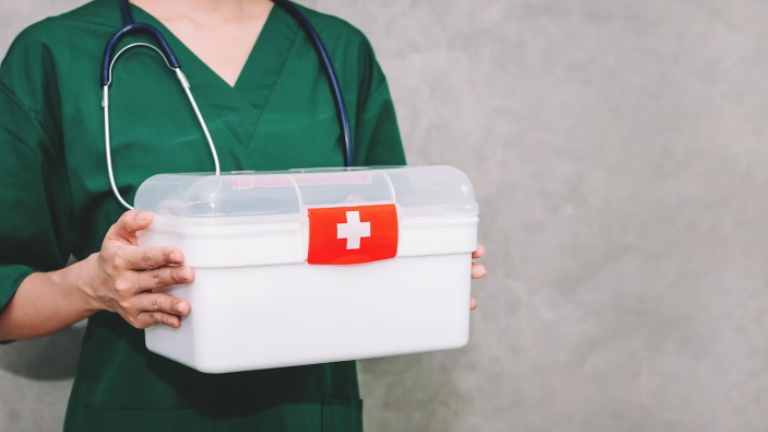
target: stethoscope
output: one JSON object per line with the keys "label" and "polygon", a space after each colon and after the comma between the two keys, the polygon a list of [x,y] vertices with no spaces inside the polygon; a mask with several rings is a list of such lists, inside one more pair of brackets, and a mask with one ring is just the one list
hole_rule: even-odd
{"label": "stethoscope", "polygon": [[[108,173],[111,189],[120,204],[128,209],[134,209],[122,197],[116,185],[112,163],[109,118],[109,90],[112,80],[113,69],[117,60],[125,51],[137,47],[148,47],[162,57],[170,70],[174,71],[181,86],[185,93],[203,132],[213,158],[216,176],[221,174],[219,159],[213,140],[190,88],[189,82],[181,69],[179,61],[162,33],[154,26],[144,23],[136,23],[133,18],[128,0],[120,0],[120,9],[124,26],[107,41],[102,63],[101,80],[103,91],[103,99],[102,103],[104,119],[106,156]],[[289,0],[272,0],[275,4],[283,8],[299,23],[314,46],[321,62],[330,86],[334,100],[341,131],[344,139],[344,160],[346,168],[353,164],[353,145],[347,112],[338,78],[328,53],[317,31],[303,12]],[[118,44],[125,36],[142,32],[147,33],[154,38],[159,47],[146,43],[140,42],[127,45],[114,54]]]}

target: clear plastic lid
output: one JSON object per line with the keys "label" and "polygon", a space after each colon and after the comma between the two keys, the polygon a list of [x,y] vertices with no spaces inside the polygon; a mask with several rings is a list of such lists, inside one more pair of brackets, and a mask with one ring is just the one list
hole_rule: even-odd
{"label": "clear plastic lid", "polygon": [[296,214],[307,208],[365,205],[383,203],[396,203],[404,214],[425,214],[436,215],[440,212],[477,214],[477,206],[471,181],[459,169],[446,166],[428,166],[422,167],[327,169],[295,170],[275,172],[233,172],[220,175],[206,174],[164,174],[151,177],[142,184],[136,193],[135,204],[137,209],[190,218],[212,218],[263,215]]}

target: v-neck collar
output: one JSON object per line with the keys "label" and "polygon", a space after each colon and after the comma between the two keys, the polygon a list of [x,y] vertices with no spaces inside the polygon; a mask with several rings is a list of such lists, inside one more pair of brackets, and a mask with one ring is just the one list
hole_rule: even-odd
{"label": "v-neck collar", "polygon": [[[260,117],[266,107],[301,30],[298,23],[278,5],[274,5],[255,44],[252,49],[234,86],[231,86],[203,61],[154,16],[135,5],[130,4],[137,22],[143,22],[153,25],[161,31],[176,54],[198,102],[211,108],[236,141],[247,147],[251,144]],[[212,119],[206,116],[206,120],[210,123]]]}
{"label": "v-neck collar", "polygon": [[280,22],[283,14],[285,13],[277,4],[273,4],[263,27],[249,53],[245,63],[239,73],[234,85],[231,85],[225,80],[182,41],[164,24],[153,15],[139,6],[133,3],[129,3],[137,22],[143,22],[152,25],[160,30],[172,46],[174,52],[181,51],[176,57],[184,57],[187,62],[190,60],[205,69],[221,81],[230,88],[237,89],[239,84],[248,72],[249,64],[257,53],[264,50],[260,47],[265,44],[260,42],[264,39],[268,38],[275,21]]}

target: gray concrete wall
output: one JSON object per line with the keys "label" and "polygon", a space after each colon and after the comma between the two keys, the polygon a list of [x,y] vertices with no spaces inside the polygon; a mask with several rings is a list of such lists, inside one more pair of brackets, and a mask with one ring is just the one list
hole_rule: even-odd
{"label": "gray concrete wall", "polygon": [[[768,125],[768,3],[757,0],[420,0],[314,0],[305,3],[349,19],[368,33],[389,76],[412,163],[451,164],[462,168],[475,180],[483,214],[481,229],[491,276],[474,287],[481,307],[473,316],[472,344],[458,351],[361,362],[368,432],[645,432],[762,432],[768,429]],[[0,431],[55,431],[61,421],[81,331],[74,329],[49,338],[0,347]],[[81,3],[77,0],[1,0],[0,5],[0,52],[26,23]]]}

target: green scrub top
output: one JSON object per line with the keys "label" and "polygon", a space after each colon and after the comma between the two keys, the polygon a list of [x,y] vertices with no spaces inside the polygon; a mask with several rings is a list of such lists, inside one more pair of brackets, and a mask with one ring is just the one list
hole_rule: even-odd
{"label": "green scrub top", "polygon": [[[111,193],[106,170],[101,103],[100,64],[106,40],[122,25],[117,0],[97,0],[73,11],[33,25],[16,38],[0,68],[0,206],[4,210],[0,230],[0,308],[5,307],[24,278],[34,271],[50,271],[64,267],[70,254],[79,259],[98,251],[107,230],[124,211]],[[130,326],[116,314],[101,311],[89,319],[67,413],[64,431],[153,432],[194,431],[341,432],[362,430],[361,407],[354,361],[221,375],[201,373],[146,351],[143,332]],[[148,13],[132,5],[136,20],[154,25],[164,33],[177,54],[216,143],[223,170],[266,170],[343,165],[340,134],[330,90],[314,49],[299,26],[282,8],[274,7],[235,87],[229,86]],[[152,50],[129,50],[117,63],[110,97],[112,149],[118,188],[130,203],[141,181],[157,173],[213,171],[213,162],[203,134],[174,75]],[[355,142],[355,165],[398,165],[406,163],[387,82],[365,37],[357,29],[337,18],[306,10],[331,54],[343,87]],[[149,37],[133,36],[123,42],[149,41]]]}

